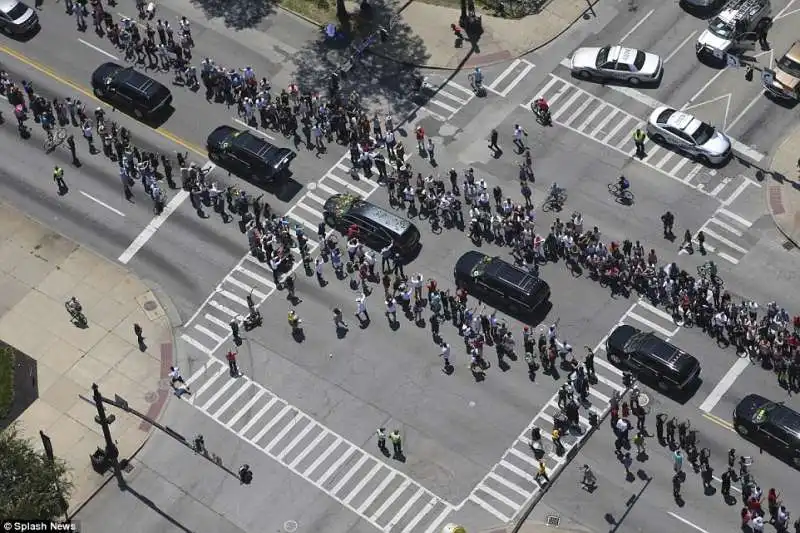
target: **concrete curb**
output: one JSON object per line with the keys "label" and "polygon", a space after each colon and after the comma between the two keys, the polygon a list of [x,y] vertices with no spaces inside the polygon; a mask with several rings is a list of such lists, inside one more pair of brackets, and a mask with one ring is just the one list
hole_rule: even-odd
{"label": "concrete curb", "polygon": [[[782,235],[797,248],[800,248],[800,242],[797,240],[784,230],[773,211],[769,196],[770,194],[770,186],[765,183],[764,192],[764,200],[771,217],[775,226]],[[794,139],[792,138],[796,135],[800,136],[800,127],[797,127],[790,133],[785,138],[774,152],[769,164],[770,176],[776,170],[772,165],[775,160],[787,144]]]}
{"label": "concrete curb", "polygon": [[325,25],[311,18],[296,11],[278,4],[278,8],[285,12],[298,18],[308,23],[321,29],[324,29]]}

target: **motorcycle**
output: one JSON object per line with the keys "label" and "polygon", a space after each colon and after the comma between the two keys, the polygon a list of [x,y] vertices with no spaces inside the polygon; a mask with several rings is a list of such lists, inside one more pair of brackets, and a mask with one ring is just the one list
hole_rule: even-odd
{"label": "motorcycle", "polygon": [[544,126],[552,126],[552,119],[551,114],[549,108],[543,111],[535,102],[531,102],[531,108],[532,112],[536,115],[538,121]]}
{"label": "motorcycle", "polygon": [[257,327],[260,327],[263,323],[263,318],[260,312],[256,310],[248,315],[243,322],[243,324],[245,331],[249,331]]}

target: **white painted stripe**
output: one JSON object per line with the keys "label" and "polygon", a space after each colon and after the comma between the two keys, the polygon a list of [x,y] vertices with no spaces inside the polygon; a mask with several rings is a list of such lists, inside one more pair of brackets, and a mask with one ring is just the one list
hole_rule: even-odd
{"label": "white painted stripe", "polygon": [[530,493],[526,491],[517,485],[498,475],[492,470],[487,476],[494,480],[498,483],[508,488],[526,498],[530,496]]}
{"label": "white painted stripe", "polygon": [[228,371],[228,369],[222,366],[218,371],[211,376],[207,381],[203,383],[199,389],[193,392],[191,397],[188,402],[193,405],[198,397],[209,388],[210,388],[217,379]]}
{"label": "white painted stripe", "polygon": [[[374,490],[357,509],[357,514],[363,514],[369,506],[373,504],[374,502],[381,494],[396,476],[396,472],[390,471],[389,473]],[[380,468],[380,463],[375,467]]]}
{"label": "white painted stripe", "polygon": [[192,337],[186,334],[182,334],[180,338],[186,342],[200,351],[209,355],[213,353],[212,349],[208,348]]}
{"label": "white painted stripe", "polygon": [[259,431],[253,438],[248,440],[253,444],[256,445],[265,434],[282,420],[284,416],[292,410],[293,406],[287,403],[285,403],[282,409],[262,427]]}
{"label": "white painted stripe", "polygon": [[[313,429],[318,426],[315,421],[309,419],[309,423],[293,438],[279,454],[278,453],[275,459],[282,462],[285,456]],[[320,435],[324,434],[323,430]]]}
{"label": "white painted stripe", "polygon": [[506,97],[527,75],[536,65],[526,62],[527,64],[523,69],[506,87],[503,91],[494,91],[502,97]]}
{"label": "white painted stripe", "polygon": [[619,41],[620,46],[634,31],[635,31],[654,13],[655,9],[651,9],[648,13],[644,15],[642,19],[641,19],[624,35],[623,35]]}
{"label": "white painted stripe", "polygon": [[261,389],[238,411],[234,415],[224,426],[229,429],[239,421],[266,393],[266,389]]}
{"label": "white painted stripe", "polygon": [[257,135],[264,137],[270,140],[275,140],[275,138],[267,133],[263,131],[253,127],[245,122],[237,118],[231,118],[234,122],[246,128]]}
{"label": "white painted stripe", "polygon": [[195,371],[189,379],[185,380],[186,385],[189,386],[206,373],[211,370],[212,366],[220,365],[220,368],[225,368],[215,359],[210,359],[208,362]]}
{"label": "white painted stripe", "polygon": [[521,506],[519,504],[509,498],[492,488],[484,484],[478,490],[483,492],[491,496],[495,499],[514,510],[516,510]]}
{"label": "white painted stripe", "polygon": [[[346,166],[342,161],[344,160],[340,160],[340,161],[335,164],[337,165],[334,165],[334,168],[338,168],[342,170],[347,174],[349,175],[352,168],[351,166]],[[332,169],[328,172],[332,172],[333,168]]]}
{"label": "white painted stripe", "polygon": [[511,518],[505,515],[481,499],[475,494],[470,496],[470,501],[477,504],[485,510],[499,519],[504,523],[508,523]]}
{"label": "white painted stripe", "polygon": [[119,61],[119,58],[112,54],[88,42],[84,40],[79,38],[77,40],[86,46],[116,61]]}
{"label": "white painted stripe", "polygon": [[208,408],[215,402],[235,383],[237,383],[236,379],[231,378],[218,390],[211,397],[208,401],[199,408],[202,412],[207,412]]}
{"label": "white painted stripe", "polygon": [[592,121],[607,107],[605,102],[595,98],[594,100],[600,104],[592,111],[592,113],[576,128],[581,131],[585,130]]}
{"label": "white painted stripe", "polygon": [[[411,479],[406,477],[398,487],[385,499],[380,507],[371,515],[370,520],[375,521],[383,515],[388,509],[411,484]],[[419,489],[420,493],[423,489]]]}
{"label": "white painted stripe", "polygon": [[[316,481],[317,485],[321,487],[334,472],[352,455],[356,448],[348,445],[346,452],[340,455],[329,467],[321,477]],[[315,461],[308,470],[306,474],[307,475],[317,466]],[[323,453],[325,458],[333,451],[331,447]],[[337,446],[341,440],[337,440],[332,446]],[[322,455],[318,460],[322,458]]]}
{"label": "white painted stripe", "polygon": [[705,235],[711,237],[716,240],[731,248],[740,252],[741,253],[746,254],[748,250],[710,230],[707,227],[703,230]]}
{"label": "white painted stripe", "polygon": [[[429,104],[433,104],[446,110],[451,112],[452,113],[456,113],[459,109],[460,108],[453,107],[437,99],[431,99],[433,100],[429,100]],[[445,92],[444,91],[441,91],[437,94],[441,94]]]}
{"label": "white painted stripe", "polygon": [[752,223],[739,215],[721,207],[717,212],[722,214],[734,220],[739,223],[743,226],[749,228],[752,226]]}
{"label": "white painted stripe", "polygon": [[685,164],[689,161],[688,159],[684,157],[680,157],[678,162],[668,173],[671,175],[675,176]]}
{"label": "white painted stripe", "polygon": [[285,213],[296,223],[298,223],[306,227],[308,230],[315,231],[317,230],[317,226],[316,226],[310,222],[294,213],[294,207]]}
{"label": "white painted stripe", "polygon": [[568,110],[571,105],[580,97],[589,95],[585,91],[576,88],[573,95],[562,105],[559,105],[556,110],[552,113],[551,118],[555,123],[560,115],[561,116],[564,112]]}
{"label": "white painted stripe", "polygon": [[723,201],[723,205],[727,206],[731,204],[734,200],[738,198],[741,194],[752,182],[748,179],[744,179],[737,188],[727,199]]}
{"label": "white painted stripe", "polygon": [[[606,378],[600,374],[596,374],[596,378],[598,382],[603,384],[619,392],[626,390],[624,386]],[[604,361],[600,366],[611,365],[602,359],[595,358],[594,361]],[[618,370],[617,368],[612,366],[613,370]],[[589,388],[592,390],[592,387]]]}
{"label": "white painted stripe", "polygon": [[331,433],[321,426],[317,426],[322,430],[318,434],[295,458],[289,465],[290,468],[294,470],[305,457],[324,439],[326,435],[331,434]]}
{"label": "white painted stripe", "polygon": [[512,447],[508,451],[513,455],[534,466],[538,466],[538,462],[533,458],[527,455]]}
{"label": "white painted stripe", "polygon": [[127,216],[123,212],[117,209],[89,194],[81,190],[79,192],[84,196],[89,199],[101,206],[105,208],[122,217]]}
{"label": "white painted stripe", "polygon": [[[614,366],[606,360],[601,358],[595,357],[594,360],[595,365],[603,367],[603,368],[612,372],[621,377],[623,373],[620,369]],[[598,374],[598,381],[610,386],[619,387],[616,383],[608,382]],[[600,349],[605,349],[604,345],[605,339],[601,344]],[[609,383],[613,383],[613,385],[609,385]]]}
{"label": "white painted stripe", "polygon": [[229,274],[224,281],[228,282],[249,293],[250,291],[258,300],[264,300],[269,296],[257,290],[255,287],[244,283],[235,278]]}
{"label": "white painted stripe", "polygon": [[730,178],[726,178],[718,184],[717,185],[710,193],[711,196],[716,197],[727,185],[727,180]]}
{"label": "white painted stripe", "polygon": [[320,219],[324,218],[322,212],[314,208],[309,206],[302,202],[305,196],[299,200],[295,205],[295,209],[300,208],[304,210]]}
{"label": "white painted stripe", "polygon": [[589,133],[589,137],[594,138],[600,133],[601,133],[604,127],[618,114],[618,110],[615,108],[611,108],[611,112],[601,120],[601,122]]}
{"label": "white painted stripe", "polygon": [[275,284],[270,280],[259,275],[241,266],[235,267],[235,271],[240,272],[270,289],[269,293],[264,297],[267,298],[276,288]]}
{"label": "white painted stripe", "polygon": [[245,435],[258,421],[279,399],[274,395],[256,414],[253,418],[250,419],[247,423],[238,433],[239,436],[246,439]]}
{"label": "white painted stripe", "polygon": [[521,59],[516,59],[509,64],[509,65],[491,84],[486,86],[486,89],[493,90],[521,63]]}
{"label": "white painted stripe", "polygon": [[[330,493],[335,496],[354,476],[371,457],[367,453],[362,453],[361,457],[350,468],[331,490]],[[381,468],[382,463],[376,462],[375,467]],[[377,470],[373,470],[373,472]]]}
{"label": "white painted stripe", "polygon": [[246,380],[243,386],[239,387],[235,393],[216,411],[213,413],[212,418],[219,420],[219,418],[239,397],[243,395],[244,392],[248,390],[250,386],[253,382],[249,380]]}
{"label": "white painted stripe", "polygon": [[410,522],[406,526],[401,533],[412,533],[415,529],[417,525],[434,507],[438,501],[437,497],[432,497],[428,502],[418,514],[414,516]]}
{"label": "white painted stripe", "polygon": [[595,397],[599,400],[604,403],[610,403],[610,397],[607,396],[597,391],[595,387],[590,386],[588,389],[589,394]]}
{"label": "white painted stripe", "polygon": [[735,265],[739,263],[739,260],[723,252],[717,252],[717,255],[722,258],[730,262]]}
{"label": "white painted stripe", "polygon": [[741,237],[743,234],[743,232],[724,222],[714,217],[713,217],[707,222],[712,223],[737,236],[737,237]]}
{"label": "white painted stripe", "polygon": [[230,327],[229,324],[213,315],[207,312],[203,317],[207,320],[218,326],[224,330]]}
{"label": "white painted stripe", "polygon": [[647,95],[636,89],[622,85],[614,85],[610,84],[605,86],[609,89],[622,94],[651,108],[654,108],[665,105],[661,102]]}
{"label": "white painted stripe", "polygon": [[426,107],[420,107],[418,110],[423,111],[429,115],[433,118],[442,122],[447,122],[448,118],[433,111]]}
{"label": "white painted stripe", "polygon": [[445,86],[447,86],[460,91],[467,95],[469,100],[470,100],[474,97],[474,93],[472,89],[461,85],[453,81],[447,81]]}
{"label": "white painted stripe", "polygon": [[702,169],[702,165],[696,164],[694,166],[687,175],[682,181],[687,184],[689,184],[697,175]]}
{"label": "white painted stripe", "polygon": [[667,321],[674,323],[673,317],[668,313],[662,310],[643,300],[638,300],[637,305],[645,309],[649,312],[654,314]]}
{"label": "white painted stripe", "polygon": [[698,30],[694,30],[671,52],[663,59],[662,64],[665,64],[671,60],[680,50],[684,45],[688,42],[697,34]]}
{"label": "white painted stripe", "polygon": [[722,397],[750,364],[749,358],[739,358],[717,384],[709,395],[702,403],[699,408],[706,413],[711,412]]}
{"label": "white painted stripe", "polygon": [[320,205],[324,207],[325,202],[326,200],[320,197],[309,191],[305,193],[305,197],[312,200]]}
{"label": "white painted stripe", "polygon": [[585,111],[587,107],[595,101],[595,98],[591,97],[585,100],[572,115],[569,116],[567,120],[562,123],[569,124]]}
{"label": "white painted stripe", "polygon": [[675,153],[670,151],[668,151],[660,161],[656,164],[656,168],[662,169],[663,167],[668,161],[671,157],[675,155]]}
{"label": "white painted stripe", "polygon": [[735,139],[729,137],[731,144],[732,149],[740,154],[752,159],[757,163],[762,161],[766,156],[766,155],[751,147],[746,145]]}
{"label": "white painted stripe", "polygon": [[628,314],[628,317],[634,320],[643,324],[648,327],[652,330],[656,331],[662,335],[666,338],[668,338],[671,336],[672,332],[653,322],[633,312]]}
{"label": "white painted stripe", "polygon": [[154,217],[134,240],[124,252],[118,257],[118,261],[123,264],[127,264],[133,257],[149,240],[167,219],[186,199],[189,195],[189,191],[180,190],[167,204],[161,214]]}
{"label": "white painted stripe", "polygon": [[625,125],[632,117],[629,115],[625,115],[622,120],[620,120],[614,128],[602,139],[601,143],[608,143],[610,139],[614,137]]}
{"label": "white painted stripe", "polygon": [[319,182],[316,187],[322,190],[331,195],[341,194],[339,192],[321,182]]}
{"label": "white painted stripe", "polygon": [[387,525],[387,531],[390,531],[397,523],[413,506],[425,492],[425,489],[420,486],[410,499],[407,500],[405,504],[401,507]]}
{"label": "white painted stripe", "polygon": [[523,479],[532,483],[535,483],[535,478],[526,472],[505,460],[506,459],[502,459],[497,465],[507,470],[508,470]]}
{"label": "white painted stripe", "polygon": [[218,343],[224,342],[225,338],[216,334],[204,326],[200,324],[195,324],[194,329],[204,334],[210,338]]}
{"label": "white painted stripe", "polygon": [[705,530],[696,525],[689,521],[672,512],[668,512],[666,513],[687,525],[691,526],[692,527],[701,533],[707,533],[709,532]]}
{"label": "white painted stripe", "polygon": [[236,312],[214,300],[209,301],[209,305],[229,316],[233,318],[239,316],[239,313]]}
{"label": "white painted stripe", "polygon": [[439,529],[440,525],[447,517],[452,511],[452,508],[447,504],[438,517],[431,522],[428,526],[424,533],[438,533],[442,530]]}
{"label": "white painted stripe", "polygon": [[325,178],[328,178],[344,186],[360,195],[360,196],[365,197],[369,196],[371,194],[355,186],[341,178],[332,174],[326,174]]}
{"label": "white painted stripe", "polygon": [[452,100],[456,102],[462,106],[467,104],[469,100],[465,100],[447,91],[443,90],[436,91],[436,96],[443,96],[448,99]]}
{"label": "white painted stripe", "polygon": [[301,412],[297,411],[295,415],[267,445],[262,448],[269,454],[270,454],[273,447],[277,445],[280,440],[286,436],[297,423],[301,420],[305,418],[309,421],[309,425],[313,425],[313,422],[309,419]]}
{"label": "white painted stripe", "polygon": [[237,295],[220,287],[217,291],[217,294],[221,295],[236,303],[240,304],[242,307],[247,308],[247,303],[245,299],[240,297]]}
{"label": "white painted stripe", "polygon": [[[560,79],[551,75],[550,80],[541,88],[533,99],[529,102],[523,107],[530,109],[530,105],[536,100],[546,95],[549,90],[559,81],[561,81]],[[547,97],[548,102],[552,102],[552,97]]]}

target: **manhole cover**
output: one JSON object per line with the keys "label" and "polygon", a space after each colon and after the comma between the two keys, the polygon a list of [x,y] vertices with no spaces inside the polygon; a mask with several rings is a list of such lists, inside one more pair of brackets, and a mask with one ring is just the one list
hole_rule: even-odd
{"label": "manhole cover", "polygon": [[151,392],[147,392],[144,396],[145,401],[152,404],[152,403],[156,402],[158,398],[158,394],[155,392],[149,391]]}
{"label": "manhole cover", "polygon": [[296,532],[298,528],[298,523],[293,520],[289,520],[284,523],[283,527],[285,532],[288,533],[292,533]]}
{"label": "manhole cover", "polygon": [[547,515],[546,518],[546,522],[545,520],[546,525],[553,527],[558,527],[560,524],[560,516],[556,515]]}
{"label": "manhole cover", "polygon": [[782,246],[785,250],[789,251],[795,248],[795,245],[790,240],[786,240],[782,245]]}
{"label": "manhole cover", "polygon": [[157,309],[158,305],[155,301],[149,300],[145,302],[144,301],[143,307],[145,311],[151,312]]}
{"label": "manhole cover", "polygon": [[648,395],[641,393],[638,395],[639,405],[643,407],[647,405],[648,405],[650,400]]}

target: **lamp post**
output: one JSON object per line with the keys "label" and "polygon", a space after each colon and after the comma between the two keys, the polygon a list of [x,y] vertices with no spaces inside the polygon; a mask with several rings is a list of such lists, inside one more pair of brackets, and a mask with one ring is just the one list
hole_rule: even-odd
{"label": "lamp post", "polygon": [[124,486],[124,481],[118,459],[119,452],[112,438],[110,431],[110,424],[115,419],[107,417],[103,403],[103,398],[99,391],[98,384],[92,383],[93,399],[98,412],[96,420],[101,426],[106,445],[105,450],[106,460],[110,461],[115,476],[120,486]]}

